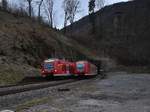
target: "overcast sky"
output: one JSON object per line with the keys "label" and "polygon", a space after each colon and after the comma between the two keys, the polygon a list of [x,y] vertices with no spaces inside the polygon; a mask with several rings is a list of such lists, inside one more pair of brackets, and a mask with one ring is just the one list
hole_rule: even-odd
{"label": "overcast sky", "polygon": [[[64,13],[62,7],[62,1],[64,0],[54,0],[54,6],[55,18],[54,16],[55,22],[55,26],[58,28],[62,28],[63,26],[64,17]],[[90,0],[80,0],[81,2],[80,10],[82,11],[78,14],[77,13],[76,20],[77,20],[83,17],[84,15],[85,17],[88,13],[88,1]],[[105,5],[108,5],[113,4],[119,2],[125,2],[129,0],[105,0]],[[22,0],[20,0],[8,0],[14,3],[20,3],[18,2]]]}
{"label": "overcast sky", "polygon": [[[64,14],[62,8],[61,10],[62,6],[63,5],[61,5],[63,0],[55,0],[55,10],[56,14],[55,18],[57,23],[56,22],[56,26],[59,28],[62,28],[63,27],[63,23],[64,19],[63,20]],[[80,8],[81,12],[76,16],[76,20],[77,20],[83,17],[84,15],[85,17],[88,13],[88,1],[90,0],[80,0],[81,2],[81,7]],[[113,4],[119,2],[125,2],[129,0],[106,0],[105,6],[106,5],[108,5]]]}

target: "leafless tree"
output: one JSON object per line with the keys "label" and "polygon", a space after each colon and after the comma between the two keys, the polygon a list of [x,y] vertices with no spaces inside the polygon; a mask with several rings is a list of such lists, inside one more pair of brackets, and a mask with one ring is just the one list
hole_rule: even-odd
{"label": "leafless tree", "polygon": [[71,25],[74,21],[76,14],[79,12],[80,2],[79,0],[64,0],[63,3],[63,7],[65,15],[64,22],[64,27],[66,27],[67,23],[68,19]]}
{"label": "leafless tree", "polygon": [[53,27],[53,19],[54,11],[53,13],[54,4],[54,0],[46,0],[44,4],[44,7],[45,13],[47,17],[50,27]]}
{"label": "leafless tree", "polygon": [[70,24],[72,24],[74,22],[75,16],[79,11],[80,10],[78,10],[80,5],[80,1],[78,0],[71,0],[70,3],[69,17]]}
{"label": "leafless tree", "polygon": [[41,19],[41,7],[44,0],[40,0],[38,6],[38,18],[40,22]]}
{"label": "leafless tree", "polygon": [[28,11],[30,18],[32,15],[32,4],[33,0],[26,0],[28,4],[29,11]]}
{"label": "leafless tree", "polygon": [[96,0],[96,5],[98,9],[99,9],[103,8],[105,4],[105,0]]}
{"label": "leafless tree", "polygon": [[8,4],[7,0],[2,0],[1,3],[3,9],[6,10],[7,10],[8,6]]}
{"label": "leafless tree", "polygon": [[64,0],[63,3],[62,7],[63,7],[65,15],[64,22],[64,29],[66,27],[68,18],[68,8],[69,10],[68,5],[69,0]]}

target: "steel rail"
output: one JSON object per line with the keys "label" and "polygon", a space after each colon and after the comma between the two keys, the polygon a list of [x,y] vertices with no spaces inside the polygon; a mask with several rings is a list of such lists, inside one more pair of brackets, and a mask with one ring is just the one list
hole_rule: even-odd
{"label": "steel rail", "polygon": [[4,96],[9,95],[20,93],[28,91],[36,90],[50,87],[53,87],[69,83],[71,83],[79,81],[80,80],[66,80],[64,81],[60,81],[52,82],[42,83],[36,84],[32,84],[20,86],[16,86],[5,88],[1,88],[0,91],[0,97]]}

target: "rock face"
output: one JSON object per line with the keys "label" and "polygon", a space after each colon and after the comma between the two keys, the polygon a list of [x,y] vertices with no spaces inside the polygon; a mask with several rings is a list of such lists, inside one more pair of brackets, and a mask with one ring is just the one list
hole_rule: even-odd
{"label": "rock face", "polygon": [[107,6],[102,9],[94,14],[95,18],[95,33],[92,33],[92,25],[89,21],[89,17],[88,16],[83,18],[77,22],[73,24],[72,29],[72,31],[70,26],[66,28],[68,32],[67,34],[81,43],[92,49],[92,51],[100,56],[110,57],[117,61],[118,63],[126,65],[149,65],[150,63],[150,43],[150,37],[149,39],[150,33],[150,12],[149,14],[150,6],[150,1],[148,0],[136,0],[134,1],[118,3],[110,6]]}

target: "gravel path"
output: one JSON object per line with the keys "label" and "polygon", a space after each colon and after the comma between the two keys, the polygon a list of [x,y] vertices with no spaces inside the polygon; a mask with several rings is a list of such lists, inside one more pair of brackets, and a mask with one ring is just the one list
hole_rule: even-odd
{"label": "gravel path", "polygon": [[[69,85],[65,87],[69,89],[66,91],[58,91],[58,88],[57,90],[52,92],[53,93],[47,93],[48,101],[38,104],[33,105],[33,106],[22,109],[21,112],[150,112],[150,74],[136,74],[116,73],[110,73],[107,79],[103,80],[100,80],[99,78],[87,81],[87,82],[82,83],[75,85]],[[13,109],[18,108],[19,108],[19,106],[17,106]],[[27,104],[31,102],[29,100],[29,102]]]}
{"label": "gravel path", "polygon": [[15,94],[9,95],[4,96],[0,97],[0,111],[6,109],[13,109],[13,110],[15,109],[15,105],[18,105],[28,101],[36,99],[45,97],[51,94],[55,94],[58,91],[62,89],[63,90],[67,90],[67,87],[72,85],[76,85],[76,86],[81,83],[88,81],[89,80],[80,80],[82,81],[71,82],[73,83],[68,83],[61,85],[56,86],[42,89],[35,90],[33,91],[29,91]]}

